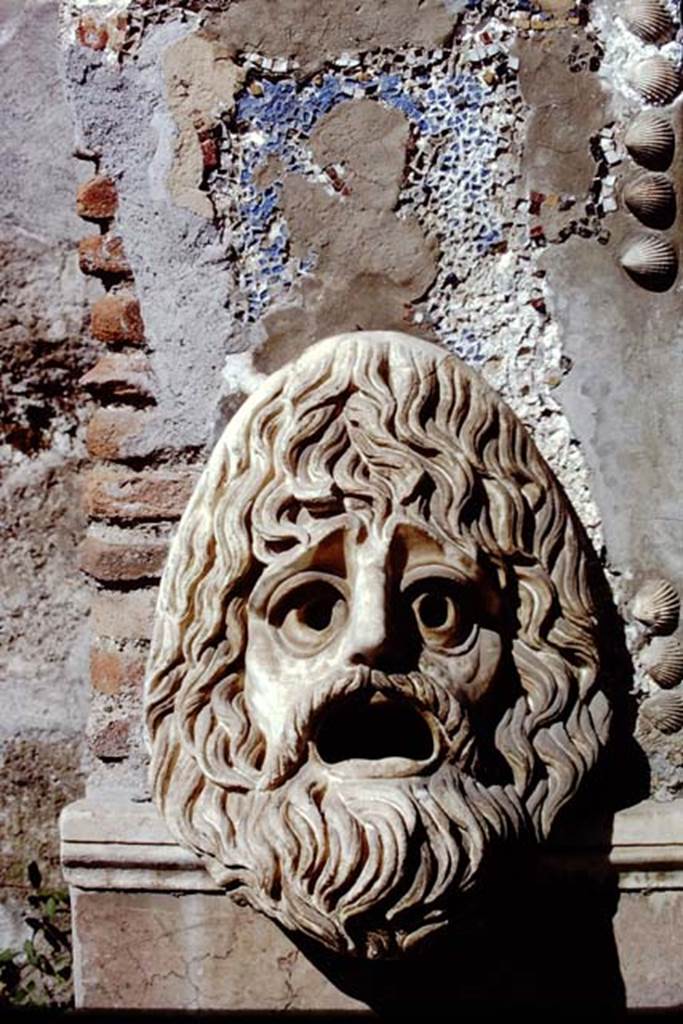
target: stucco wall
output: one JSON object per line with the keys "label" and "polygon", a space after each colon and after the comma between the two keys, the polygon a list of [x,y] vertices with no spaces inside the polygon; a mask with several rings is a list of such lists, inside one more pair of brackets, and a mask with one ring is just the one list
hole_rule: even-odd
{"label": "stucco wall", "polygon": [[87,585],[77,569],[75,553],[85,522],[79,499],[79,476],[84,460],[83,427],[87,412],[77,380],[93,358],[87,327],[87,282],[79,272],[76,248],[80,227],[74,208],[78,166],[73,157],[73,131],[60,80],[56,2],[25,0],[3,4],[0,13],[0,76],[4,101],[0,187],[4,199],[0,223],[0,333],[3,369],[1,466],[2,488],[2,565],[0,569],[0,690],[3,696],[0,723],[0,761],[3,779],[0,818],[0,945],[17,937],[26,884],[26,867],[32,859],[40,864],[47,884],[60,884],[57,821],[59,809],[82,792],[81,758],[88,697],[86,628],[88,612]]}
{"label": "stucco wall", "polygon": [[[8,154],[0,167],[7,210],[2,223],[3,273],[10,296],[3,308],[8,371],[4,524],[11,546],[1,585],[7,602],[5,708],[0,734],[7,792],[1,853],[5,886],[18,885],[27,859],[56,863],[56,807],[80,790],[83,737],[91,791],[145,794],[144,752],[139,728],[139,696],[156,583],[172,529],[211,442],[254,382],[317,338],[341,329],[394,327],[441,341],[483,372],[525,421],[574,503],[606,570],[623,617],[635,669],[622,682],[638,704],[659,690],[645,671],[648,639],[629,614],[629,600],[647,577],[662,576],[681,586],[680,502],[681,426],[680,283],[661,290],[643,287],[626,274],[620,261],[642,227],[624,202],[624,187],[641,172],[624,144],[628,127],[647,105],[628,75],[643,57],[680,57],[679,43],[644,44],[624,25],[612,0],[541,6],[401,0],[354,5],[277,1],[277,16],[260,0],[211,3],[67,0],[62,12],[63,67],[76,126],[77,159],[57,67],[57,16],[54,2],[6,3],[0,18]],[[650,765],[644,784],[660,799],[679,796],[683,779],[682,733],[664,734],[641,717],[637,735]],[[112,190],[109,198],[82,189],[76,218],[76,186],[93,178]],[[661,105],[678,130],[678,101]],[[660,235],[679,245],[676,220]],[[77,243],[86,235],[86,251],[78,271]]]}
{"label": "stucco wall", "polygon": [[[339,3],[317,7],[288,0],[267,15],[259,0],[211,4],[118,0],[95,7],[73,0],[63,6],[66,71],[81,146],[116,190],[117,210],[99,228],[122,239],[132,278],[108,281],[108,305],[93,310],[94,334],[126,359],[136,349],[147,366],[146,400],[105,395],[89,429],[89,451],[115,479],[94,479],[95,501],[83,564],[111,608],[150,598],[180,503],[164,512],[144,501],[122,507],[121,494],[141,493],[158,479],[138,475],[152,466],[180,474],[187,483],[226,420],[253,383],[319,337],[345,329],[391,327],[439,340],[481,371],[524,420],[568,493],[602,561],[624,622],[633,665],[623,665],[623,690],[640,702],[659,690],[646,671],[650,639],[628,610],[635,591],[653,575],[680,585],[676,469],[680,464],[678,281],[626,273],[629,247],[647,233],[625,201],[629,184],[642,173],[625,144],[628,128],[650,104],[632,75],[642,59],[679,60],[673,21],[669,41],[643,44],[607,0],[588,5],[548,4],[546,8],[397,0],[350,9]],[[142,779],[136,697],[130,686],[94,699],[89,728],[101,753],[91,786],[125,788]],[[650,761],[642,786],[663,799],[677,794],[681,785],[680,737],[663,733],[641,718],[637,733]],[[144,629],[126,637],[115,629],[101,638],[105,653],[125,664],[144,656]],[[106,318],[125,308],[139,310],[140,331],[117,334]],[[675,216],[647,236],[676,249],[678,232]],[[678,85],[657,107],[676,125]]]}

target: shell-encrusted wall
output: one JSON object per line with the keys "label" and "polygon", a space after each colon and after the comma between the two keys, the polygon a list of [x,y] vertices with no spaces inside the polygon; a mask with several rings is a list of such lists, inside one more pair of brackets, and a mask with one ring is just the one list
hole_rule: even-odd
{"label": "shell-encrusted wall", "polygon": [[683,646],[675,633],[679,625],[681,604],[679,592],[671,582],[665,579],[653,578],[643,582],[631,601],[630,613],[642,631],[641,665],[649,680],[651,694],[641,703],[640,716],[661,733],[668,735],[676,733],[683,729],[683,691],[679,685],[683,679]]}
{"label": "shell-encrusted wall", "polygon": [[624,143],[630,157],[640,170],[626,175],[621,198],[634,220],[621,249],[620,260],[623,269],[638,286],[656,292],[664,292],[672,287],[678,275],[680,240],[680,231],[676,225],[677,209],[676,195],[680,188],[674,165],[678,119],[678,101],[683,85],[680,48],[675,38],[680,29],[679,12],[665,0],[630,0],[616,8],[617,17],[636,41],[625,69],[624,89],[646,108],[633,116],[625,126]]}
{"label": "shell-encrusted wall", "polygon": [[[93,331],[108,344],[120,345],[116,331],[102,335],[103,313],[127,323],[137,295],[153,402],[107,385],[106,408],[96,411],[88,436],[98,484],[88,490],[93,511],[84,563],[103,594],[130,601],[129,588],[152,589],[172,526],[140,502],[111,504],[126,466],[126,480],[147,469],[167,480],[193,467],[253,386],[320,337],[360,328],[401,330],[437,341],[481,372],[520,417],[565,489],[596,550],[622,609],[642,580],[663,576],[679,580],[677,516],[670,493],[677,475],[660,471],[683,449],[676,439],[674,350],[680,251],[680,18],[668,0],[531,7],[516,2],[384,0],[358,7],[244,0],[206,4],[197,0],[63,0],[67,79],[79,125],[78,149],[116,186],[118,206],[109,225],[135,280],[103,276],[108,292],[93,314]],[[671,636],[663,610],[650,623],[640,611],[626,626],[636,676],[623,682],[639,701],[651,697],[671,675],[645,656],[655,638]],[[113,760],[111,744],[95,755],[105,782],[134,775],[132,753]],[[124,703],[98,694],[102,730],[118,738]],[[95,680],[120,643],[99,615]],[[84,264],[103,255],[91,238]],[[100,366],[88,384],[101,398]]]}

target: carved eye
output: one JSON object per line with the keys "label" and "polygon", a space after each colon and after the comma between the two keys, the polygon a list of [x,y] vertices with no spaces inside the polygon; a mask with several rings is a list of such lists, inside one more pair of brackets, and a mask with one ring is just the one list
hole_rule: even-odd
{"label": "carved eye", "polygon": [[303,653],[313,653],[327,644],[345,619],[347,611],[346,599],[339,585],[329,577],[322,577],[314,573],[302,573],[278,587],[270,603],[268,618],[273,625],[280,630],[284,639],[297,650]]}
{"label": "carved eye", "polygon": [[472,628],[472,623],[462,606],[462,596],[446,579],[423,580],[412,600],[412,608],[416,623],[423,638],[429,645],[436,647],[454,647],[463,643],[468,637]]}

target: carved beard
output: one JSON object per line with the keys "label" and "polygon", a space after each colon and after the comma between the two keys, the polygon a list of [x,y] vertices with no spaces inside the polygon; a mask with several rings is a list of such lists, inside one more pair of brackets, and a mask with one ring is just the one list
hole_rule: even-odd
{"label": "carved beard", "polygon": [[[225,807],[231,823],[230,838],[223,832],[219,860],[225,865],[248,865],[249,879],[245,893],[249,903],[291,930],[303,933],[337,951],[367,956],[384,956],[408,949],[452,918],[453,895],[471,888],[499,840],[526,830],[526,814],[512,786],[485,785],[474,777],[479,759],[468,713],[442,685],[421,673],[392,676],[360,668],[332,685],[319,686],[291,719],[280,751],[269,751],[257,789],[228,795]],[[369,690],[413,702],[418,714],[435,719],[444,741],[442,755],[421,774],[391,777],[337,774],[321,763],[309,741],[318,723],[336,702]],[[226,881],[214,860],[211,869],[218,881]],[[242,749],[254,747],[248,740]]]}

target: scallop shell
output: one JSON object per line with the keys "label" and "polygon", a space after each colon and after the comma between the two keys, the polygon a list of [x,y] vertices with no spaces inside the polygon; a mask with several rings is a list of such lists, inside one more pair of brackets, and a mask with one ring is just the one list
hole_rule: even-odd
{"label": "scallop shell", "polygon": [[683,727],[683,693],[660,692],[646,699],[642,704],[640,710],[642,715],[660,731],[668,734],[678,731]]}
{"label": "scallop shell", "polygon": [[673,63],[661,55],[656,55],[640,61],[633,70],[631,77],[632,84],[646,102],[661,106],[671,103],[681,90],[681,76],[679,71]]}
{"label": "scallop shell", "polygon": [[676,202],[672,182],[663,174],[645,173],[626,184],[623,191],[624,202],[631,212],[643,223],[651,227],[660,229],[670,227],[675,218],[676,210]]}
{"label": "scallop shell", "polygon": [[670,689],[677,685],[683,678],[683,647],[676,637],[657,637],[648,646],[645,657],[647,671],[651,678],[663,688]]}
{"label": "scallop shell", "polygon": [[624,142],[630,154],[635,161],[648,169],[661,171],[667,169],[672,162],[675,146],[675,134],[670,121],[663,114],[650,110],[645,110],[630,125],[624,136]]}
{"label": "scallop shell", "polygon": [[653,632],[660,634],[667,634],[673,632],[678,624],[680,612],[680,597],[673,585],[666,579],[651,579],[644,583],[637,592],[631,604],[631,610],[633,617],[651,628]]}
{"label": "scallop shell", "polygon": [[676,251],[666,239],[652,235],[643,235],[632,240],[621,255],[621,265],[634,281],[643,287],[655,291],[665,291],[674,283],[678,268],[678,262]]}
{"label": "scallop shell", "polygon": [[645,42],[650,43],[660,43],[672,37],[674,28],[673,21],[666,7],[658,0],[625,0],[620,12],[630,31]]}

